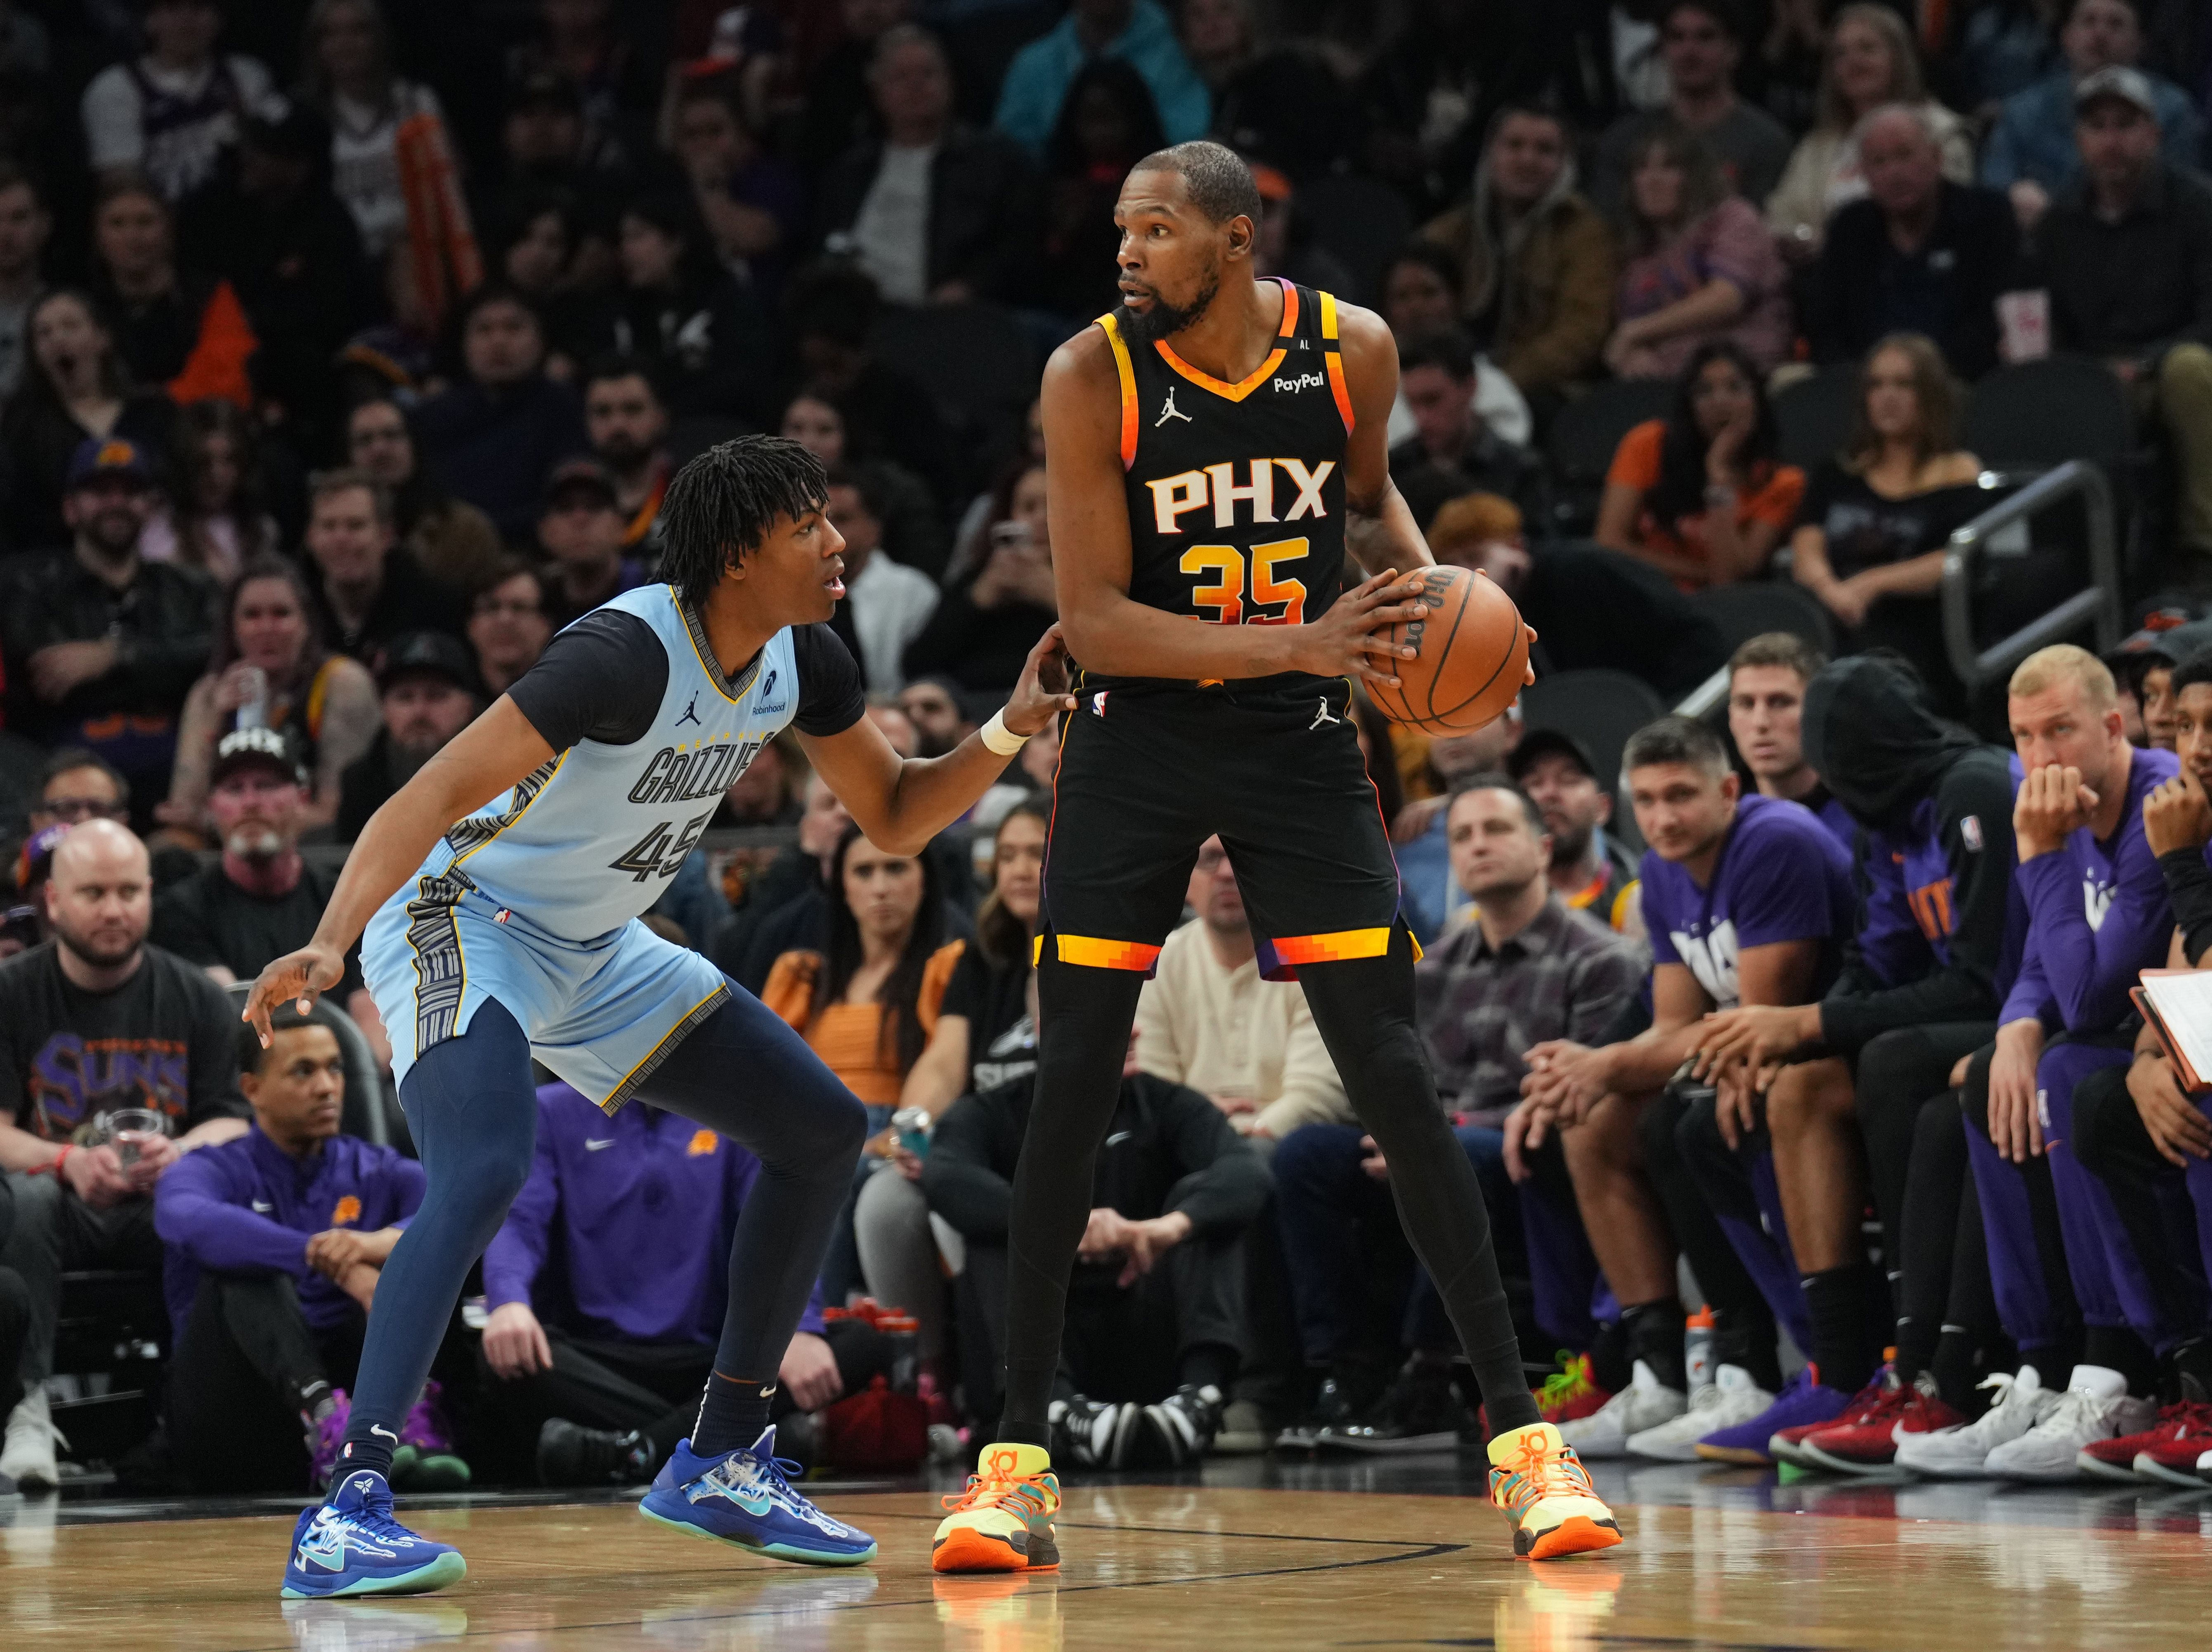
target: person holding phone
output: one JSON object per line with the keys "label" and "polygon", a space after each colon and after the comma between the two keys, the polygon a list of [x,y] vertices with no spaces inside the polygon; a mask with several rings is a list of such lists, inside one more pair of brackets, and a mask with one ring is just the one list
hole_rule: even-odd
{"label": "person holding phone", "polygon": [[947,590],[927,626],[907,647],[903,662],[908,679],[941,672],[970,690],[1000,690],[1016,682],[1029,652],[1057,617],[1043,465],[1027,463],[1007,477],[994,494],[991,523],[984,538],[988,550],[977,567]]}

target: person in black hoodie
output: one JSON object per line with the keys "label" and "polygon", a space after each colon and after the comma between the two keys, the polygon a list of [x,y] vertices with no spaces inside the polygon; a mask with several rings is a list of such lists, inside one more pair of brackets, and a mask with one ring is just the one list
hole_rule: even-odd
{"label": "person in black hoodie", "polygon": [[[1915,1378],[1934,1370],[1950,1282],[1949,1250],[1967,1169],[1953,1069],[1992,1040],[2002,989],[2017,962],[2010,916],[2012,785],[2007,754],[1933,714],[1922,684],[1904,662],[1876,654],[1834,662],[1811,680],[1802,715],[1805,756],[1858,824],[1862,925],[1837,983],[1820,1002],[1791,1009],[1743,1008],[1711,1017],[1700,1043],[1699,1071],[1719,1082],[1720,1102],[1692,1111],[1681,1126],[1683,1153],[1703,1183],[1753,1127],[1754,1093],[1763,1090],[1782,1202],[1827,1384],[1831,1373],[1848,1373],[1844,1394],[1875,1367],[1895,1325],[1898,1405],[1911,1404]],[[1946,1262],[1893,1303],[1865,1258],[1858,1224],[1870,1189],[1884,1227],[1884,1257],[1910,1259],[1917,1236]],[[1946,1368],[1955,1404],[1972,1357]],[[1932,1412],[1905,1423],[1909,1431],[1960,1419]],[[1915,1222],[1933,1213],[1936,1230],[1916,1236]]]}
{"label": "person in black hoodie", "polygon": [[757,422],[764,416],[772,354],[766,314],[751,286],[717,263],[708,232],[690,196],[672,189],[641,194],[624,204],[619,223],[618,257],[623,281],[600,321],[596,345],[617,356],[653,364],[666,388],[668,410],[676,416],[700,414],[741,416]]}
{"label": "person in black hoodie", "polygon": [[[1243,1236],[1264,1207],[1272,1183],[1264,1163],[1206,1095],[1135,1070],[1133,1039],[1118,1100],[1096,1164],[1090,1218],[1070,1286],[1061,1365],[1050,1411],[1055,1462],[1087,1467],[1182,1466],[1210,1449],[1239,1363],[1244,1316]],[[922,1187],[929,1206],[966,1239],[966,1264],[957,1285],[969,1406],[987,1419],[996,1414],[1006,1333],[1008,1212],[1035,1086],[1027,1077],[957,1099],[939,1121],[923,1163]]]}

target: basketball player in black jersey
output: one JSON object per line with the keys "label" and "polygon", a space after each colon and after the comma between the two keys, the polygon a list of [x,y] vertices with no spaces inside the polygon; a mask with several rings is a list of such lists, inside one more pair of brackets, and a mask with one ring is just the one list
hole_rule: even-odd
{"label": "basketball player in black jersey", "polygon": [[[1348,710],[1353,677],[1395,683],[1385,626],[1425,612],[1395,571],[1433,562],[1388,471],[1386,427],[1398,380],[1394,342],[1380,319],[1326,294],[1253,275],[1259,197],[1247,167],[1227,148],[1200,141],[1148,155],[1127,176],[1117,202],[1122,305],[1054,353],[1042,392],[1057,592],[1066,644],[1082,671],[1063,729],[1037,947],[1042,1064],[1012,1200],[1006,1415],[934,1546],[937,1570],[1008,1570],[1057,1564],[1049,1415],[1069,1272],[1091,1209],[1095,1162],[1115,1104],[1139,991],[1176,920],[1198,847],[1218,832],[1237,872],[1264,975],[1298,978],[1352,1102],[1386,1157],[1402,1220],[1449,1309],[1489,1409],[1492,1498],[1514,1519],[1516,1552],[1539,1559],[1613,1546],[1619,1528],[1528,1390],[1475,1174],[1450,1133],[1413,1022],[1413,940],[1399,916],[1395,867]],[[1182,1412],[1208,1429],[1214,1398],[1182,1395]],[[1371,575],[1342,595],[1347,549]]]}

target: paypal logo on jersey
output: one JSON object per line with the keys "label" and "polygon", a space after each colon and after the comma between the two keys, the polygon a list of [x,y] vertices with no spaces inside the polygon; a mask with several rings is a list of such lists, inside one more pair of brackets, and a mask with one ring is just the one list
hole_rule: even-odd
{"label": "paypal logo on jersey", "polygon": [[1279,392],[1295,393],[1309,389],[1318,389],[1327,382],[1322,374],[1316,372],[1302,374],[1293,378],[1274,377],[1271,388]]}
{"label": "paypal logo on jersey", "polygon": [[1737,935],[1731,920],[1724,920],[1715,925],[1710,934],[1701,937],[1679,929],[1668,932],[1676,952],[1719,1009],[1735,1009],[1740,1003]]}

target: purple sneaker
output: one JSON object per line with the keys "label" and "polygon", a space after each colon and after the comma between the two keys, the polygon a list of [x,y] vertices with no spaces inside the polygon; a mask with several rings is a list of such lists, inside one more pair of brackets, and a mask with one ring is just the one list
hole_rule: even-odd
{"label": "purple sneaker", "polygon": [[1695,1447],[1698,1458],[1708,1461],[1765,1466],[1775,1461],[1776,1436],[1790,1429],[1808,1429],[1832,1421],[1850,1405],[1852,1396],[1820,1383],[1815,1368],[1809,1365],[1799,1371],[1765,1412],[1747,1422],[1706,1436]]}
{"label": "purple sneaker", "polygon": [[333,1406],[319,1423],[311,1424],[308,1430],[312,1471],[312,1489],[318,1492],[327,1492],[343,1450],[349,1420],[350,1405],[346,1390],[332,1390]]}
{"label": "purple sneaker", "polygon": [[398,1446],[394,1449],[390,1481],[393,1487],[412,1492],[451,1491],[467,1488],[472,1478],[469,1465],[455,1453],[442,1410],[441,1383],[430,1380],[402,1424]]}

